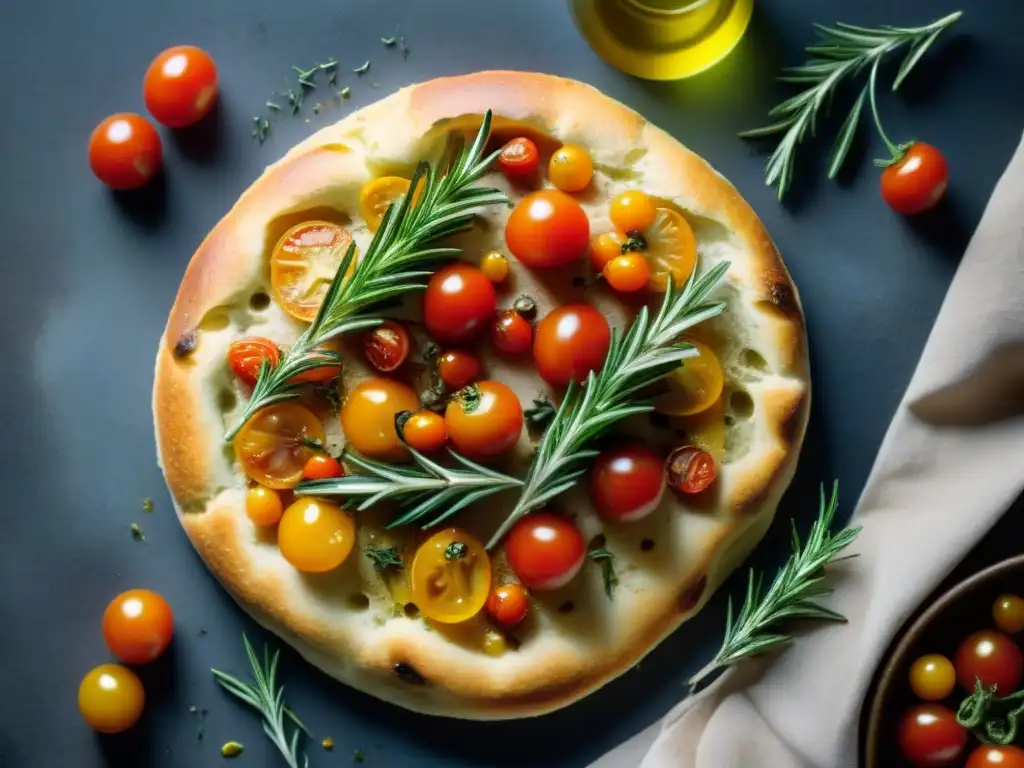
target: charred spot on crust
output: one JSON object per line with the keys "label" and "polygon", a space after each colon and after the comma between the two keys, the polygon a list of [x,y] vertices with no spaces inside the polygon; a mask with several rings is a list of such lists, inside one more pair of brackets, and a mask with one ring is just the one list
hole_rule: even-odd
{"label": "charred spot on crust", "polygon": [[413,685],[424,685],[426,682],[425,678],[410,664],[405,662],[397,662],[392,666],[393,672],[404,682]]}
{"label": "charred spot on crust", "polygon": [[689,586],[683,590],[678,599],[678,607],[681,612],[687,613],[693,610],[699,602],[707,585],[707,579],[706,574],[701,576]]}
{"label": "charred spot on crust", "polygon": [[197,335],[195,329],[183,333],[176,343],[173,350],[174,357],[178,359],[184,359],[193,353],[197,346]]}
{"label": "charred spot on crust", "polygon": [[781,275],[774,275],[771,284],[768,300],[779,312],[788,317],[794,319],[800,317],[800,312],[794,289],[788,279]]}

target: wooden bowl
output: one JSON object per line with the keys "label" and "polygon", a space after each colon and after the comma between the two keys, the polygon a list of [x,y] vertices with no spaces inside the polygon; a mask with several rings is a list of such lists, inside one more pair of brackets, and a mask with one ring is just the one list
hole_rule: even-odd
{"label": "wooden bowl", "polygon": [[[911,764],[902,757],[896,738],[897,727],[905,710],[919,701],[911,691],[908,678],[909,667],[918,657],[927,653],[940,653],[953,660],[958,645],[967,635],[979,629],[994,628],[992,606],[998,596],[1005,593],[1024,595],[1024,554],[997,563],[967,578],[944,592],[929,598],[931,604],[907,628],[881,664],[862,734],[860,765],[870,768],[902,768]],[[967,693],[957,686],[952,695],[941,703],[955,711]],[[976,743],[972,741],[968,747],[968,754]]]}

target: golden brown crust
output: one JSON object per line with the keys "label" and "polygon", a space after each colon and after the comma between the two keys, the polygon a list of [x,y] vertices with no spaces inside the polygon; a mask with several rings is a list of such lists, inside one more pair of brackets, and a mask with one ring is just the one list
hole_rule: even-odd
{"label": "golden brown crust", "polygon": [[[736,190],[695,154],[627,108],[584,84],[544,75],[516,72],[487,72],[432,81],[403,90],[328,127],[296,146],[257,180],[200,246],[186,272],[157,356],[154,407],[159,455],[185,531],[205,562],[246,610],[328,673],[373,695],[422,712],[485,719],[534,715],[564,706],[621,674],[700,607],[763,534],[792,475],[806,424],[810,397],[805,333],[797,290],[762,224]],[[228,334],[244,335],[250,324],[271,322],[238,309],[251,292],[265,287],[267,257],[286,214],[351,203],[353,192],[373,173],[368,158],[394,166],[411,165],[431,150],[442,130],[489,109],[504,120],[527,123],[562,142],[578,143],[590,149],[599,172],[626,169],[650,192],[709,223],[705,260],[714,261],[720,252],[735,258],[729,277],[731,323],[742,325],[746,344],[765,360],[746,390],[754,405],[746,433],[747,451],[735,451],[710,510],[667,501],[648,524],[662,536],[658,549],[623,575],[615,601],[607,601],[595,579],[581,579],[563,594],[538,596],[529,643],[495,660],[445,630],[427,631],[423,622],[402,617],[377,624],[368,610],[350,609],[344,601],[367,575],[363,558],[350,558],[337,573],[317,578],[296,573],[243,515],[244,478],[225,455],[221,441],[226,409],[217,403],[230,384],[222,358]],[[228,328],[205,331],[204,321],[224,307]],[[569,594],[587,609],[565,615],[557,609]],[[624,544],[638,533],[608,529],[608,540]],[[275,327],[294,338],[302,327],[283,319]]]}

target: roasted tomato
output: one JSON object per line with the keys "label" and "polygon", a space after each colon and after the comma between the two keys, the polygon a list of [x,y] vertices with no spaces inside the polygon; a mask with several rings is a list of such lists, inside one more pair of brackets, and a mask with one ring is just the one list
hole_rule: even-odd
{"label": "roasted tomato", "polygon": [[503,174],[512,182],[521,184],[531,182],[536,179],[540,159],[539,151],[535,143],[528,138],[521,137],[509,141],[502,149],[498,157],[498,165]]}
{"label": "roasted tomato", "polygon": [[157,121],[170,128],[180,128],[194,124],[207,114],[213,106],[218,92],[218,74],[215,62],[207,52],[195,46],[186,45],[169,48],[159,54],[153,61],[145,74],[143,94],[146,107]]}
{"label": "roasted tomato", "polygon": [[893,210],[906,215],[921,213],[934,207],[943,198],[948,186],[948,165],[942,153],[933,146],[922,142],[914,142],[902,159],[885,168],[881,176],[881,192],[885,201]]}
{"label": "roasted tomato", "polygon": [[663,380],[668,386],[668,391],[654,400],[655,408],[658,412],[675,416],[686,416],[702,412],[715,404],[723,392],[724,378],[721,366],[717,357],[711,349],[702,343],[689,339],[683,340],[695,347],[698,352],[697,356],[684,359],[676,370]]}
{"label": "roasted tomato", "polygon": [[516,444],[522,431],[524,417],[522,407],[515,393],[505,385],[496,381],[482,381],[458,391],[448,405],[444,416],[449,438],[459,452],[471,457],[488,457],[501,454]]}
{"label": "roasted tomato", "polygon": [[509,565],[521,583],[529,589],[542,591],[557,589],[569,583],[581,569],[586,556],[584,539],[577,526],[567,519],[545,512],[536,512],[524,516],[510,530],[506,540],[507,557]]}
{"label": "roasted tomato", "polygon": [[493,285],[479,269],[464,263],[455,263],[441,269],[431,277],[424,295],[423,304],[423,320],[428,332],[432,337],[445,344],[463,344],[473,340],[485,331],[494,314],[496,305],[496,294]]}
{"label": "roasted tomato", "polygon": [[299,571],[320,573],[329,571],[339,566],[348,557],[355,541],[355,526],[351,517],[334,503],[311,497],[302,497],[289,506],[285,511],[279,524],[277,533],[279,549],[286,560]]}
{"label": "roasted tomato", "polygon": [[[326,293],[353,241],[348,230],[336,224],[324,221],[309,221],[293,226],[283,234],[273,249],[270,264],[272,290],[276,300],[287,313],[304,322],[310,322],[314,319]],[[357,253],[350,262],[347,272],[350,277],[356,265]]]}
{"label": "roasted tomato", "polygon": [[402,437],[409,446],[422,453],[429,453],[439,450],[447,444],[447,430],[444,418],[438,414],[428,410],[421,410],[408,416],[401,424]]}
{"label": "roasted tomato", "polygon": [[589,185],[593,175],[593,164],[589,154],[586,150],[577,145],[565,144],[552,154],[549,163],[548,175],[551,182],[559,189],[565,192],[580,192]]}
{"label": "roasted tomato", "polygon": [[323,452],[315,454],[309,458],[304,467],[303,472],[303,479],[308,480],[326,479],[340,477],[345,474],[344,470],[338,460]]}
{"label": "roasted tomato", "polygon": [[473,353],[459,349],[450,349],[440,354],[437,360],[437,373],[442,382],[449,388],[455,390],[461,389],[477,379],[481,371],[481,365],[479,360]]}
{"label": "roasted tomato", "polygon": [[511,583],[495,587],[489,596],[486,607],[489,615],[500,624],[506,627],[511,627],[521,622],[527,615],[529,608],[529,604],[526,590],[519,584]]}
{"label": "roasted tomato", "polygon": [[685,494],[695,494],[704,491],[714,482],[717,473],[714,458],[710,452],[702,450],[694,446],[684,446],[674,450],[670,455],[665,466],[668,485],[675,491]]}
{"label": "roasted tomato", "polygon": [[111,734],[123,732],[136,723],[143,711],[145,703],[145,694],[141,681],[130,669],[117,664],[103,664],[88,672],[81,682],[78,693],[78,707],[83,718],[92,729],[100,733]]}
{"label": "roasted tomato", "polygon": [[120,594],[111,601],[103,614],[102,629],[105,641],[113,654],[121,661],[131,664],[143,664],[151,662],[163,654],[172,639],[174,622],[172,610],[164,598],[157,593],[144,589],[131,589]]}
{"label": "roasted tomato", "polygon": [[[361,191],[359,204],[361,213],[371,232],[376,232],[382,223],[383,218],[391,204],[398,202],[408,193],[411,183],[409,179],[393,176],[387,176],[375,179],[364,186]],[[412,205],[416,205],[421,197],[423,186],[419,183],[412,199]]]}
{"label": "roasted tomato", "polygon": [[489,558],[482,544],[467,531],[456,528],[448,528],[433,535],[417,549],[410,570],[413,601],[426,618],[441,623],[455,623],[467,620],[479,613],[487,601],[491,580],[491,568]]}
{"label": "roasted tomato", "polygon": [[993,618],[996,625],[999,629],[1008,634],[1016,634],[1024,630],[1024,600],[1018,596],[1006,594],[998,597],[993,606]]}
{"label": "roasted tomato", "polygon": [[317,417],[305,407],[292,403],[283,403],[270,406],[259,411],[242,427],[234,441],[235,452],[246,474],[258,483],[273,489],[293,488],[302,478],[303,470],[310,457],[318,452],[317,445],[322,445],[324,440],[323,426]]}
{"label": "roasted tomato", "polygon": [[590,237],[589,221],[579,202],[559,190],[546,189],[527,195],[516,207],[508,218],[505,233],[506,242],[510,252],[525,265],[532,268],[558,267],[577,261],[587,250]]}
{"label": "roasted tomato", "polygon": [[404,326],[396,322],[387,321],[367,332],[363,339],[364,352],[367,359],[376,370],[382,373],[390,373],[398,369],[407,359],[411,346],[411,340],[408,332]]}
{"label": "roasted tomato", "polygon": [[283,504],[280,494],[276,490],[259,485],[255,485],[249,488],[246,493],[246,514],[255,525],[262,526],[269,526],[276,525],[280,520],[283,513]]}
{"label": "roasted tomato", "polygon": [[532,342],[533,332],[529,322],[524,317],[514,310],[509,310],[499,314],[495,319],[492,326],[491,335],[492,344],[501,351],[510,354],[519,354],[529,350]]}
{"label": "roasted tomato", "polygon": [[969,635],[958,648],[955,661],[958,682],[965,689],[972,692],[975,688],[975,678],[980,679],[985,687],[996,686],[1000,696],[1005,696],[1019,689],[1024,672],[1024,658],[1016,644],[1007,636],[995,630],[982,630]]}
{"label": "roasted tomato", "polygon": [[341,424],[347,441],[357,450],[368,457],[385,461],[400,461],[408,457],[408,452],[401,441],[395,426],[395,416],[404,411],[415,411],[419,409],[419,401],[417,395],[408,385],[391,379],[376,378],[362,382],[348,393],[341,410]]}
{"label": "roasted tomato", "polygon": [[280,354],[277,345],[272,341],[263,337],[249,337],[230,343],[227,355],[228,365],[236,377],[250,386],[255,386],[263,361],[267,360],[272,370],[278,363]]}
{"label": "roasted tomato", "polygon": [[915,660],[910,669],[909,678],[911,688],[918,697],[925,701],[939,701],[949,696],[956,684],[956,673],[952,662],[947,658],[939,654],[927,654]]}
{"label": "roasted tomato", "polygon": [[1024,768],[1024,749],[1011,745],[1003,746],[983,745],[976,748],[970,755],[966,764],[965,768]]}
{"label": "roasted tomato", "polygon": [[128,190],[140,187],[156,175],[162,165],[162,143],[154,127],[143,117],[130,113],[117,113],[106,118],[95,128],[90,137],[88,149],[89,164],[94,174],[102,183],[115,190]]}
{"label": "roasted tomato", "polygon": [[642,444],[632,444],[603,451],[595,460],[591,477],[590,496],[599,515],[607,519],[625,521],[639,520],[652,512],[661,501],[665,489],[664,468],[664,458],[652,449]]}
{"label": "roasted tomato", "polygon": [[610,346],[611,333],[607,320],[599,310],[587,304],[567,304],[553,310],[539,322],[535,333],[533,355],[538,372],[543,379],[553,386],[566,386],[570,381],[583,382],[591,370],[598,372],[603,365]]}
{"label": "roasted tomato", "polygon": [[967,730],[957,722],[955,713],[946,707],[936,704],[924,704],[913,707],[906,712],[899,726],[898,737],[901,750],[906,758],[918,768],[940,768],[954,765],[960,758],[966,747],[968,736]]}

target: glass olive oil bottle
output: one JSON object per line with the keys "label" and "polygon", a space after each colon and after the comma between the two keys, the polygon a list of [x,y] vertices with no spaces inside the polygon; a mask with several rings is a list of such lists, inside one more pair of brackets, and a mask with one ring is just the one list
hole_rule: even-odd
{"label": "glass olive oil bottle", "polygon": [[667,80],[689,77],[710,67],[730,52],[743,36],[751,17],[753,0],[567,0],[576,24],[592,48],[612,66],[644,79]]}

